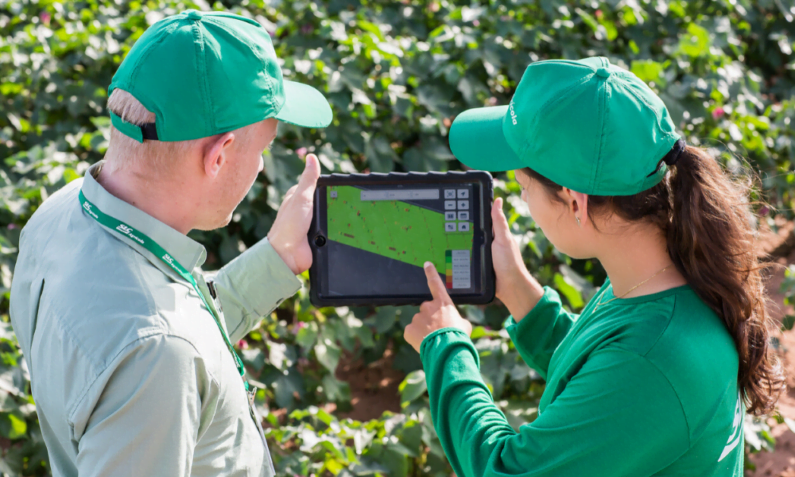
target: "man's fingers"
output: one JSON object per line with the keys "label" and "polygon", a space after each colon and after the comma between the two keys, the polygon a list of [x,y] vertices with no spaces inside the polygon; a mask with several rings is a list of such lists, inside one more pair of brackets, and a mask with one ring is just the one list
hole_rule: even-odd
{"label": "man's fingers", "polygon": [[434,265],[430,262],[425,262],[424,266],[424,270],[428,281],[428,285],[434,300],[439,300],[445,303],[451,301],[446,290],[445,285],[442,281]]}
{"label": "man's fingers", "polygon": [[510,237],[510,232],[507,220],[503,212],[503,198],[496,198],[492,208],[492,220],[495,237],[501,236]]}
{"label": "man's fingers", "polygon": [[306,157],[306,161],[305,168],[299,180],[298,188],[301,193],[313,194],[316,186],[317,181],[320,176],[321,172],[320,164],[318,158],[313,154],[308,154]]}
{"label": "man's fingers", "polygon": [[297,184],[291,187],[285,194],[282,200],[282,204],[288,201],[292,196],[295,192],[298,186]]}

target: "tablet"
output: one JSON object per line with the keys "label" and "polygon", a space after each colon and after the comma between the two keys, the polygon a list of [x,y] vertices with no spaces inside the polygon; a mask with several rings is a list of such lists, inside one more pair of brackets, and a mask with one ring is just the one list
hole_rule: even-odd
{"label": "tablet", "polygon": [[493,198],[492,177],[487,171],[442,173],[338,174],[320,176],[314,198],[314,217],[309,232],[309,241],[313,254],[313,263],[310,269],[310,301],[316,306],[387,305],[417,304],[432,299],[423,267],[427,260],[434,264],[453,301],[458,304],[485,304],[494,299],[495,283],[491,253],[492,232],[491,209]]}

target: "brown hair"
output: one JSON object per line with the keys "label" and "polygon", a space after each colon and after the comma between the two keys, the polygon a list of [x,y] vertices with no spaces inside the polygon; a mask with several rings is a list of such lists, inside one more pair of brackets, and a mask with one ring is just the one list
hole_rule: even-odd
{"label": "brown hair", "polygon": [[[670,171],[658,185],[632,196],[588,196],[588,215],[593,223],[593,214],[615,214],[628,221],[646,220],[660,227],[666,233],[668,254],[679,271],[702,300],[721,317],[734,340],[739,357],[738,383],[749,413],[758,415],[771,412],[785,384],[783,371],[769,343],[769,334],[775,323],[767,311],[762,273],[767,265],[760,263],[754,216],[748,199],[754,183],[752,177],[729,177],[715,159],[704,150],[688,145]],[[541,184],[555,199],[562,187],[527,167],[524,172]]]}

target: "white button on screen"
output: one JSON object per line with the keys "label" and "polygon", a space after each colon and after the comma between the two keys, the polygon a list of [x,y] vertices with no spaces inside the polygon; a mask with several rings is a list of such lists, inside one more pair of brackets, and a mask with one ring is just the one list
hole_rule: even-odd
{"label": "white button on screen", "polygon": [[455,232],[456,230],[456,223],[454,222],[446,222],[445,225],[445,231],[448,232]]}
{"label": "white button on screen", "polygon": [[468,199],[468,189],[458,189],[457,192],[457,197],[460,199]]}
{"label": "white button on screen", "polygon": [[467,211],[459,211],[458,214],[458,220],[469,220],[469,212]]}
{"label": "white button on screen", "polygon": [[445,220],[456,220],[456,212],[452,211],[454,212],[445,212]]}
{"label": "white button on screen", "polygon": [[337,191],[331,191],[330,193],[330,197],[332,198],[336,198],[337,196]]}
{"label": "white button on screen", "polygon": [[444,198],[447,199],[452,199],[456,198],[456,191],[452,189],[447,189],[449,190],[444,190]]}
{"label": "white button on screen", "polygon": [[463,232],[469,231],[469,222],[459,222],[458,225],[458,230],[461,231],[465,231]]}
{"label": "white button on screen", "polygon": [[452,200],[448,200],[450,201],[445,201],[445,210],[455,210],[456,208],[456,201]]}
{"label": "white button on screen", "polygon": [[458,203],[458,209],[468,209],[469,207],[469,201],[467,200],[459,200]]}

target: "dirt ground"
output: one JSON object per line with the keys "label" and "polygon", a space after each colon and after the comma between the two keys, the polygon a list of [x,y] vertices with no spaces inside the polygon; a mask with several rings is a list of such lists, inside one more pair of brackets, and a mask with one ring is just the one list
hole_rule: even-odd
{"label": "dirt ground", "polygon": [[[394,357],[393,350],[389,346],[381,358],[368,365],[363,364],[362,360],[352,360],[350,353],[345,352],[335,373],[336,378],[349,383],[351,391],[351,404],[354,408],[348,412],[336,412],[337,417],[365,421],[378,418],[387,410],[397,413],[400,413],[400,394],[398,387],[405,377],[404,373],[391,367]],[[332,402],[325,406],[328,411],[333,411],[336,407]]]}

